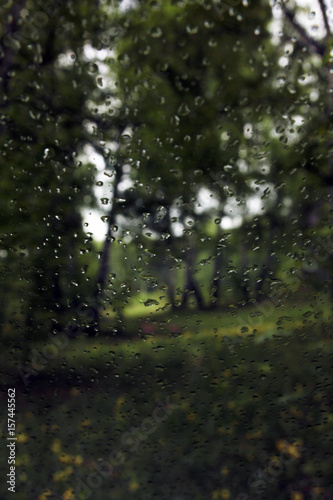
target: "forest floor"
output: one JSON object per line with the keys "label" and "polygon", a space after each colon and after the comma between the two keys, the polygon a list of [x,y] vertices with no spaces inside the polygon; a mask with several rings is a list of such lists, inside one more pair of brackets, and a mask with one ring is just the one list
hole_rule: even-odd
{"label": "forest floor", "polygon": [[[333,405],[331,395],[333,343],[329,309],[313,304],[293,305],[264,312],[255,307],[231,312],[180,312],[172,316],[164,313],[128,318],[130,327],[140,329],[139,334],[124,342],[110,336],[73,339],[43,364],[50,350],[42,343],[35,345],[35,373],[28,371],[33,365],[24,364],[23,377],[7,374],[6,383],[17,389],[16,443],[17,499],[65,499],[191,499],[281,499],[301,500],[333,497],[332,468]],[[6,422],[3,418],[2,433],[6,435]]]}

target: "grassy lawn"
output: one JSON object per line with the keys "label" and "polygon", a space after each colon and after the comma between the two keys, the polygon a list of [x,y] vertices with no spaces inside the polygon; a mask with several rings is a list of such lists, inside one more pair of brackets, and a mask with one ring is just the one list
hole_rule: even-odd
{"label": "grassy lawn", "polygon": [[[111,337],[81,338],[73,340],[34,375],[29,376],[27,385],[17,380],[17,499],[24,499],[153,499],[281,499],[301,500],[333,497],[332,470],[333,407],[331,393],[332,359],[333,351],[328,308],[318,317],[316,307],[307,304],[273,311],[270,315],[259,316],[257,308],[234,312],[180,313],[172,318],[164,313],[139,318],[134,316],[128,320],[133,328],[141,329],[140,335],[122,343]],[[42,353],[43,344],[35,348]]]}

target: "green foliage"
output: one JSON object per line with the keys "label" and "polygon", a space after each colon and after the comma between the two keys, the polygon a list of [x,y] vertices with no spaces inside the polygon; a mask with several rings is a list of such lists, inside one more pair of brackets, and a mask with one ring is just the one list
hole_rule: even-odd
{"label": "green foliage", "polygon": [[52,329],[50,321],[61,324],[61,316],[77,296],[77,286],[82,284],[81,293],[85,293],[81,267],[87,265],[87,259],[80,256],[80,248],[84,247],[85,234],[83,230],[81,208],[94,204],[93,182],[95,173],[93,165],[83,156],[85,145],[94,140],[87,130],[86,121],[93,120],[90,100],[101,94],[96,83],[96,75],[89,70],[89,63],[84,51],[87,44],[96,45],[98,31],[102,26],[100,11],[87,2],[56,3],[54,16],[42,11],[38,2],[29,2],[28,10],[22,10],[22,6],[9,3],[1,9],[5,21],[3,25],[2,52],[3,60],[0,144],[2,172],[0,203],[2,235],[1,240],[2,302],[7,303],[2,322],[13,312],[18,312],[17,300],[21,301],[21,308],[28,336],[38,336],[38,329]]}
{"label": "green foliage", "polygon": [[[301,281],[328,286],[326,275],[331,272],[331,249],[326,244],[325,257],[316,259],[316,270],[303,269],[328,234],[331,177],[329,112],[323,112],[329,100],[329,62],[304,49],[304,40],[290,37],[292,26],[285,24],[279,42],[271,36],[272,11],[267,2],[243,2],[226,9],[221,4],[196,1],[151,3],[144,1],[120,9],[115,1],[109,9],[105,2],[56,4],[54,13],[41,14],[39,2],[30,1],[26,10],[9,2],[3,9],[1,83],[2,87],[0,144],[3,172],[0,183],[0,222],[2,230],[0,262],[3,298],[0,312],[1,322],[7,329],[13,313],[29,337],[53,328],[60,329],[79,304],[97,298],[101,288],[106,293],[104,307],[122,311],[130,297],[157,288],[166,292],[171,306],[186,305],[187,294],[195,296],[199,307],[224,306],[232,301],[259,301],[268,296],[275,281],[290,284],[285,272],[295,264]],[[91,161],[92,151],[103,156],[105,170],[110,179],[110,214],[104,216],[120,229],[110,231],[111,250],[106,245],[100,263],[82,225],[82,209],[97,207],[95,196],[96,169]],[[228,215],[231,219],[232,229],[225,229]],[[156,277],[142,282],[140,275]]]}

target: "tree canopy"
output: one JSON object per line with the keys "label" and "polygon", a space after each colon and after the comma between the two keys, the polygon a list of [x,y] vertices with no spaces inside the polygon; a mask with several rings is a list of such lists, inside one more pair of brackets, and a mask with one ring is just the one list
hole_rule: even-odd
{"label": "tree canopy", "polygon": [[[191,295],[199,308],[223,306],[240,301],[259,301],[270,295],[277,285],[290,285],[293,272],[313,286],[329,286],[327,272],[331,273],[332,251],[327,241],[332,207],[331,85],[330,32],[319,41],[300,24],[293,10],[281,2],[272,7],[266,2],[221,2],[185,1],[114,3],[58,2],[51,12],[32,1],[2,7],[4,21],[1,42],[1,160],[3,167],[1,183],[1,222],[3,229],[1,260],[3,285],[2,324],[7,325],[13,313],[28,336],[48,328],[62,329],[79,305],[93,303],[97,319],[103,307],[122,310],[122,303],[158,288],[173,308],[191,304]],[[106,239],[102,248],[92,238],[92,232],[83,225],[83,209],[103,208]],[[98,156],[103,159],[109,196],[97,201],[97,170],[93,160]],[[326,9],[320,4],[325,30],[329,29]],[[327,257],[316,259],[318,244]]]}

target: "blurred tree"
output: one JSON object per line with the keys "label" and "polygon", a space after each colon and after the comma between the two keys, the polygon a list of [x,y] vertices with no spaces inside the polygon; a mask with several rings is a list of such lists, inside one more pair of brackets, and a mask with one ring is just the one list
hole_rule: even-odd
{"label": "blurred tree", "polygon": [[[0,220],[3,230],[0,252],[2,299],[0,309],[1,324],[24,324],[28,335],[63,328],[79,304],[94,303],[90,332],[95,335],[102,305],[117,307],[121,321],[122,308],[132,290],[140,290],[135,274],[141,272],[141,262],[137,267],[132,261],[146,255],[148,272],[142,272],[142,279],[150,290],[159,282],[162,292],[166,287],[171,307],[187,306],[193,297],[198,308],[215,307],[232,299],[246,303],[263,299],[294,264],[314,283],[314,274],[305,265],[321,238],[327,238],[332,208],[333,171],[332,124],[333,102],[330,90],[332,83],[331,37],[326,3],[317,1],[327,33],[321,41],[311,36],[300,24],[294,11],[282,1],[273,5],[283,13],[280,36],[272,36],[272,10],[266,1],[236,3],[226,10],[219,2],[188,1],[134,2],[117,9],[117,1],[110,6],[103,2],[60,2],[45,6],[37,1],[9,2],[0,9],[4,19],[0,43],[0,110],[0,149],[2,169],[0,207]],[[101,250],[98,271],[91,240],[83,230],[81,208],[94,205],[95,170],[89,159],[91,151],[101,154],[112,185],[105,242]],[[318,282],[333,265],[332,247],[316,267]],[[137,247],[123,277],[119,247],[124,249],[124,261],[127,242]],[[118,241],[114,262],[109,258],[113,241]],[[110,272],[122,277],[111,281]],[[88,275],[90,266],[97,276]],[[227,216],[231,227],[226,233]]]}
{"label": "blurred tree", "polygon": [[[300,256],[303,262],[303,268],[309,269],[305,262],[316,260],[316,264],[312,271],[303,273],[303,279],[316,281],[316,274],[321,282],[326,281],[333,297],[333,279],[327,280],[327,276],[332,276],[333,262],[333,247],[328,242],[328,221],[332,221],[333,195],[333,156],[332,127],[333,105],[332,91],[333,85],[332,31],[330,27],[328,6],[325,1],[319,0],[312,6],[312,11],[315,15],[313,33],[320,24],[324,33],[321,37],[313,34],[301,24],[298,17],[299,9],[296,3],[293,7],[281,0],[278,5],[283,14],[283,36],[284,46],[288,45],[288,58],[286,88],[300,96],[295,102],[293,114],[303,118],[295,151],[298,155],[297,172],[293,172],[294,182],[288,186],[293,198],[293,219],[299,221],[294,230],[295,235],[299,229],[303,238],[298,238],[298,245],[301,251]],[[316,258],[316,250],[325,240],[325,256],[321,255]]]}
{"label": "blurred tree", "polygon": [[[133,137],[130,153],[131,176],[136,190],[131,198],[142,199],[142,207],[150,200],[149,212],[153,221],[157,210],[163,208],[169,221],[164,227],[171,239],[160,240],[172,252],[171,241],[182,240],[186,282],[181,303],[185,305],[189,291],[193,293],[199,307],[203,307],[203,298],[193,273],[196,266],[198,242],[193,239],[193,232],[200,234],[199,199],[204,187],[210,191],[219,209],[204,205],[205,212],[221,221],[227,204],[233,201],[235,214],[241,214],[241,204],[253,192],[249,181],[264,177],[260,170],[260,161],[268,155],[268,147],[264,145],[268,132],[256,125],[268,112],[272,100],[278,103],[279,91],[271,86],[278,69],[277,52],[272,44],[268,28],[271,18],[271,10],[265,1],[249,5],[239,4],[223,14],[210,3],[192,2],[153,4],[146,2],[131,5],[117,21],[122,27],[117,46],[118,62],[116,73],[122,107],[117,111],[128,125]],[[214,273],[211,280],[211,300],[214,305],[220,297],[220,283],[221,269],[228,264],[218,246],[224,232],[218,227],[216,238],[211,239],[210,250],[215,259]],[[183,228],[181,239],[174,234],[174,218]],[[169,280],[170,303],[175,304],[173,285]]]}
{"label": "blurred tree", "polygon": [[[87,125],[95,123],[91,102],[103,102],[105,97],[98,83],[99,74],[97,65],[92,65],[87,54],[92,47],[103,48],[100,36],[103,25],[103,13],[98,3],[93,5],[87,1],[45,3],[32,1],[8,2],[0,8],[3,20],[0,46],[1,110],[0,148],[2,171],[0,203],[1,223],[4,232],[1,241],[2,280],[1,294],[8,299],[7,314],[17,310],[17,303],[21,301],[21,312],[25,318],[27,335],[35,337],[40,329],[43,334],[51,329],[63,327],[68,312],[81,302],[87,292],[83,267],[86,258],[79,256],[85,246],[81,208],[94,202],[93,183],[94,169],[84,156],[86,144],[91,143],[94,135]],[[8,286],[13,280],[15,284],[12,295]]]}
{"label": "blurred tree", "polygon": [[[128,158],[133,184],[130,197],[133,217],[135,209],[151,214],[145,222],[152,229],[159,210],[164,210],[171,222],[164,224],[171,238],[159,237],[163,247],[169,246],[168,252],[174,253],[176,240],[181,241],[186,280],[181,303],[185,304],[190,291],[194,294],[198,307],[204,306],[200,286],[194,278],[200,236],[206,241],[215,260],[210,294],[212,305],[217,303],[223,271],[228,265],[228,256],[237,265],[234,280],[240,298],[245,301],[262,299],[269,294],[291,256],[299,266],[310,250],[303,245],[313,228],[326,230],[327,205],[325,191],[330,184],[331,175],[323,158],[323,143],[316,132],[330,129],[317,96],[319,86],[327,96],[329,70],[322,56],[328,51],[298,24],[292,12],[281,2],[289,26],[283,25],[282,35],[278,41],[269,30],[272,14],[266,2],[236,5],[223,14],[211,4],[192,2],[154,4],[141,2],[132,4],[117,20],[120,30],[117,47],[118,63],[115,72],[122,104],[116,111],[131,132],[133,138]],[[221,219],[231,212],[240,219],[239,238],[233,238],[234,246],[223,253],[217,249],[224,232],[219,227],[216,238],[205,238],[200,228],[199,200],[204,188],[210,191],[219,209],[208,203],[203,207],[208,217]],[[174,284],[168,279],[170,302],[175,305]],[[261,206],[256,213],[248,209],[251,199]],[[325,6],[319,1],[326,29],[328,25]],[[175,234],[175,224],[184,228],[181,236]],[[301,253],[291,253],[295,245],[302,249]]]}

